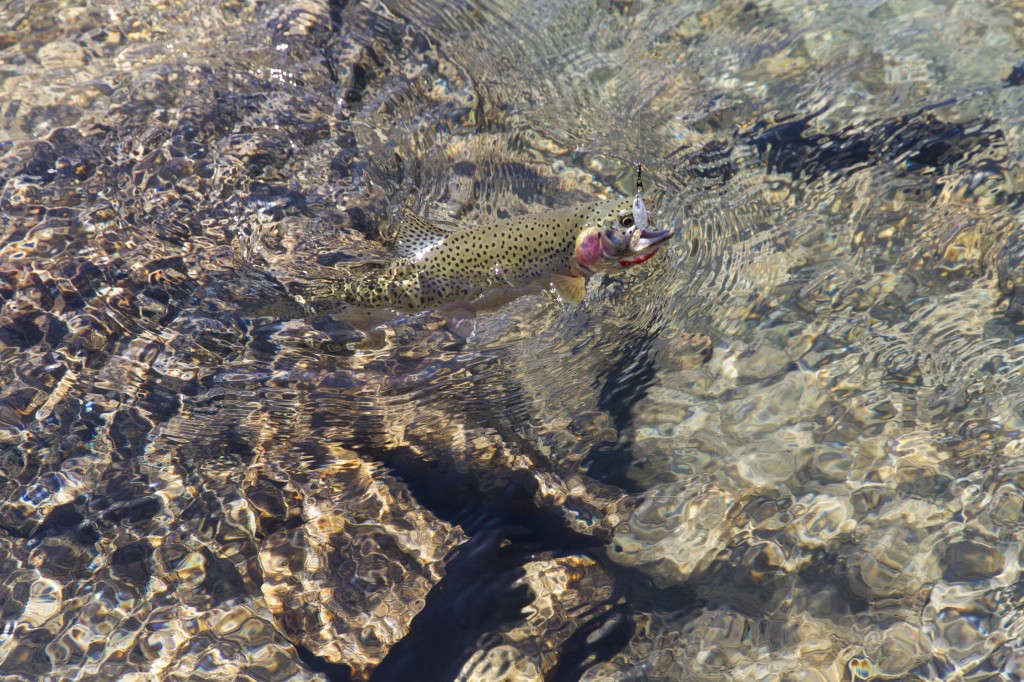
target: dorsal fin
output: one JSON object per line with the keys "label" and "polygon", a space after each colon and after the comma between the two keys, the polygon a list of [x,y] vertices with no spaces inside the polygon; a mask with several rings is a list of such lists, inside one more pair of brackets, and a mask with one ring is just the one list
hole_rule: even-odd
{"label": "dorsal fin", "polygon": [[395,255],[406,258],[416,258],[422,256],[425,252],[441,243],[443,239],[455,231],[454,227],[439,224],[415,214],[408,213],[404,215],[391,248]]}

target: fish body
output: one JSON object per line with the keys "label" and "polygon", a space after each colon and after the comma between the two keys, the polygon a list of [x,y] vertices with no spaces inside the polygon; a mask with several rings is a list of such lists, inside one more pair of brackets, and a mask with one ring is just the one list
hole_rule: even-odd
{"label": "fish body", "polygon": [[410,217],[401,227],[394,247],[399,258],[378,271],[336,281],[318,294],[360,309],[390,309],[414,312],[458,304],[479,304],[488,301],[501,301],[553,285],[562,298],[576,302],[583,299],[585,279],[602,270],[628,267],[647,260],[672,233],[648,230],[649,217],[641,199],[630,200],[618,199],[509,218],[477,226],[461,228],[442,227],[419,217]]}

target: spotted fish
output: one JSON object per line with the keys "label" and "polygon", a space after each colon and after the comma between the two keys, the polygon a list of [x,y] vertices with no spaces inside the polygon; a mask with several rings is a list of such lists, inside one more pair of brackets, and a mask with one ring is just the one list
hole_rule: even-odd
{"label": "spotted fish", "polygon": [[639,195],[633,200],[619,199],[510,218],[471,227],[449,228],[418,217],[409,217],[401,226],[394,247],[397,259],[378,271],[332,282],[318,290],[316,298],[326,297],[356,308],[399,310],[413,312],[459,305],[474,310],[488,309],[518,296],[553,286],[564,301],[579,302],[585,297],[585,280],[598,272],[629,267],[646,261],[673,233],[650,229],[648,211]]}

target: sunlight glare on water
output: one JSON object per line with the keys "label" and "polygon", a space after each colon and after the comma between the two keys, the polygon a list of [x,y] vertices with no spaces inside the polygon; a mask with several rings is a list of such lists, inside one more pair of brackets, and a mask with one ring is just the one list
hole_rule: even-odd
{"label": "sunlight glare on water", "polygon": [[[11,680],[59,679],[690,680],[1019,679],[1024,663],[1021,566],[1024,541],[1024,270],[1019,163],[1024,106],[1023,14],[1011,3],[846,0],[841,2],[442,2],[414,0],[140,3],[57,0],[0,7],[0,617],[0,671]],[[437,312],[393,316],[368,336],[340,316],[311,315],[286,293],[384,262],[404,213],[467,225],[634,193],[635,164],[642,164],[653,225],[675,235],[647,264],[592,279],[582,305],[563,305],[553,294],[529,295],[481,316],[467,341]]]}

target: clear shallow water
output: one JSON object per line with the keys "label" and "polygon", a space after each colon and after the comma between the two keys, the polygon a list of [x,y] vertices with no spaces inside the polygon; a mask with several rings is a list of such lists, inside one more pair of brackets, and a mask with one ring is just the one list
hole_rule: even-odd
{"label": "clear shallow water", "polygon": [[[597,3],[346,3],[124,5],[14,2],[3,7],[0,166],[2,176],[0,465],[0,670],[12,679],[67,678],[354,679],[1016,679],[1021,671],[1022,409],[1020,181],[1021,15],[1012,5],[964,3]],[[368,349],[343,322],[263,319],[252,313],[287,286],[382,255],[392,219],[405,210],[469,221],[631,192],[631,162],[644,164],[658,223],[677,230],[671,249],[635,272],[593,283],[582,307],[565,309],[552,298],[527,297],[480,319],[475,339],[463,344],[430,314],[398,320]]]}

